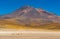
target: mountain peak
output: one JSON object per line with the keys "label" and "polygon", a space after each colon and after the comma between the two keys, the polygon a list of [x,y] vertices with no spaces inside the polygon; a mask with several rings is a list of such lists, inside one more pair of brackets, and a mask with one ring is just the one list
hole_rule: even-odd
{"label": "mountain peak", "polygon": [[28,5],[24,6],[23,6],[16,10],[14,13],[17,12],[27,11],[31,9],[35,9],[34,8]]}
{"label": "mountain peak", "polygon": [[19,9],[23,9],[32,8],[34,8],[28,5],[24,6],[23,6]]}

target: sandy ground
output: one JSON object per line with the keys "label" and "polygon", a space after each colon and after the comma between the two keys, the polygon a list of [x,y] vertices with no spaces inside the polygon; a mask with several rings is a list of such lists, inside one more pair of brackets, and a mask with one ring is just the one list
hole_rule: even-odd
{"label": "sandy ground", "polygon": [[22,30],[14,31],[10,31],[6,30],[8,31],[2,30],[4,31],[0,31],[0,39],[60,39],[60,32],[52,31],[43,31],[41,30],[42,31],[37,30],[39,31],[35,30]]}

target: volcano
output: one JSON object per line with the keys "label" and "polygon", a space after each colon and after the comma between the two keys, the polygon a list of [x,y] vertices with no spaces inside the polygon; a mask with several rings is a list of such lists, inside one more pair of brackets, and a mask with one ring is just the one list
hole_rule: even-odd
{"label": "volcano", "polygon": [[60,17],[55,15],[55,14],[52,13],[39,8],[35,8],[30,6],[24,6],[20,8],[15,11],[11,14],[8,14],[0,17],[0,20],[4,20],[12,22],[14,22],[20,25],[31,26],[39,26],[46,25],[54,23],[60,23],[60,18],[59,20]]}

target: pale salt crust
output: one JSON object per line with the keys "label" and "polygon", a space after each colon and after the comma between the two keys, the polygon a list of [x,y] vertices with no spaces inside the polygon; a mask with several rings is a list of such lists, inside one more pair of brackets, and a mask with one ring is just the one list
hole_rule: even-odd
{"label": "pale salt crust", "polygon": [[18,35],[25,34],[44,34],[55,35],[60,35],[60,32],[54,31],[50,31],[38,30],[7,30],[3,29],[5,30],[0,30],[0,35],[9,35],[7,36],[11,35],[15,35],[20,34]]}

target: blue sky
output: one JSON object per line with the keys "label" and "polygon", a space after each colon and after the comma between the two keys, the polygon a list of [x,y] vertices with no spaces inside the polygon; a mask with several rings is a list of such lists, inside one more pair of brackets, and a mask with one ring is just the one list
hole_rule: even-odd
{"label": "blue sky", "polygon": [[37,8],[41,8],[50,12],[52,12],[57,15],[60,16],[60,0],[0,0],[0,15],[8,14],[11,13],[22,6],[27,5],[33,6],[33,7]]}

